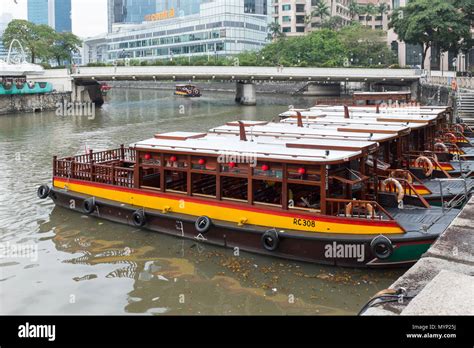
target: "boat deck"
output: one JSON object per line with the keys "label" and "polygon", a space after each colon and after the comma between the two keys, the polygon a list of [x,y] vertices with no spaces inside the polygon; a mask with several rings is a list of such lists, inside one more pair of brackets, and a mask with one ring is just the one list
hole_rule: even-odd
{"label": "boat deck", "polygon": [[[474,191],[474,178],[465,178],[466,187],[463,181],[459,180],[442,180],[443,196],[455,196],[459,194],[464,194],[467,189],[468,193]],[[431,196],[435,197],[439,197],[441,193],[440,184],[437,180],[428,180],[423,183],[433,194],[424,196],[425,198],[429,198]]]}
{"label": "boat deck", "polygon": [[453,221],[460,211],[459,209],[444,210],[440,207],[432,207],[429,209],[407,206],[403,209],[395,208],[388,208],[386,209],[407,232],[411,232],[417,234],[423,234],[423,232],[417,232],[425,229],[427,234],[436,235],[441,234],[450,224]]}

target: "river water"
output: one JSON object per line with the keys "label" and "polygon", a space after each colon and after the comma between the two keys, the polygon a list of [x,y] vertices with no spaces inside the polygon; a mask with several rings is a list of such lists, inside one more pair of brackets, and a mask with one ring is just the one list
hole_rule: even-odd
{"label": "river water", "polygon": [[57,116],[55,112],[0,116],[0,314],[230,314],[263,314],[346,315],[355,314],[372,295],[389,286],[404,270],[356,270],[293,262],[245,253],[234,256],[233,251],[201,244],[92,218],[54,206],[51,200],[40,200],[35,196],[38,185],[51,182],[52,155],[65,156],[82,153],[85,148],[103,150],[151,137],[157,132],[178,130],[203,131],[235,119],[271,119],[291,105],[302,107],[313,105],[313,98],[282,95],[258,95],[258,106],[242,107],[234,103],[232,93],[204,92],[204,97],[190,100],[172,96],[172,91],[116,89],[111,91],[107,102],[93,119],[83,116]]}

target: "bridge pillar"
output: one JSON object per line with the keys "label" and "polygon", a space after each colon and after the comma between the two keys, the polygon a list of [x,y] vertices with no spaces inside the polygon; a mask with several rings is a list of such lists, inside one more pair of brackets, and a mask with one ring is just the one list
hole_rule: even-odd
{"label": "bridge pillar", "polygon": [[235,100],[236,102],[241,104],[242,105],[256,105],[256,87],[254,83],[248,82],[238,81],[236,84],[236,95]]}
{"label": "bridge pillar", "polygon": [[95,84],[83,86],[74,84],[71,98],[73,103],[88,103],[93,102],[97,106],[102,106],[104,102],[103,96],[100,88],[100,84]]}

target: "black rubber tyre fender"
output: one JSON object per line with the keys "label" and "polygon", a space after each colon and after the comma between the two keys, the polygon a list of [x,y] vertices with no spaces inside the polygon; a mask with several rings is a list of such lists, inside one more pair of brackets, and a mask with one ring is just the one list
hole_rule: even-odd
{"label": "black rubber tyre fender", "polygon": [[136,210],[132,215],[132,220],[134,225],[138,227],[143,227],[146,223],[146,216],[144,211],[142,210]]}
{"label": "black rubber tyre fender", "polygon": [[195,228],[198,233],[204,234],[208,232],[212,224],[212,220],[209,217],[205,216],[201,216],[199,217],[198,217],[195,223]]}
{"label": "black rubber tyre fender", "polygon": [[389,238],[386,237],[382,235],[380,235],[376,237],[371,241],[370,246],[372,252],[378,259],[383,260],[388,259],[393,253],[393,247],[392,243]]}
{"label": "black rubber tyre fender", "polygon": [[94,198],[89,198],[83,201],[83,209],[85,213],[89,215],[93,213],[96,209],[96,205],[95,200]]}
{"label": "black rubber tyre fender", "polygon": [[268,230],[263,234],[261,239],[262,245],[267,251],[274,251],[278,249],[279,245],[279,238],[278,234],[276,230]]}
{"label": "black rubber tyre fender", "polygon": [[49,186],[45,184],[39,186],[37,190],[37,194],[38,198],[42,199],[46,199],[49,195],[50,191],[51,191]]}

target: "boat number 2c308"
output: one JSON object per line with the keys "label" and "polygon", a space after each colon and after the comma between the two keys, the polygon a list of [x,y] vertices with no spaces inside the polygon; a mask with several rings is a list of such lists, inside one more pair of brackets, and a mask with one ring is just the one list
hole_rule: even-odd
{"label": "boat number 2c308", "polygon": [[297,218],[294,218],[293,223],[295,225],[309,227],[315,227],[316,222],[313,220]]}

